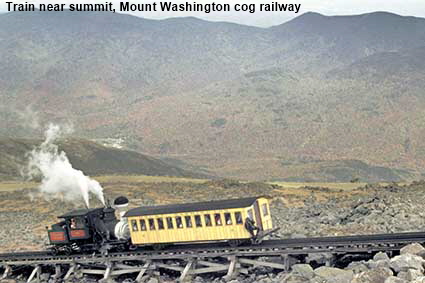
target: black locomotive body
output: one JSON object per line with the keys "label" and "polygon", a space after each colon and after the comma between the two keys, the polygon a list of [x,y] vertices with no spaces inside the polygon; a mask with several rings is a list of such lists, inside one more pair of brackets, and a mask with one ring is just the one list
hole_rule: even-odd
{"label": "black locomotive body", "polygon": [[59,217],[62,221],[51,226],[48,232],[51,249],[54,253],[63,253],[67,254],[81,252],[101,251],[103,249],[108,249],[123,250],[128,248],[129,240],[116,234],[115,228],[120,221],[115,217],[115,209],[108,207],[104,208],[83,209],[70,212]]}

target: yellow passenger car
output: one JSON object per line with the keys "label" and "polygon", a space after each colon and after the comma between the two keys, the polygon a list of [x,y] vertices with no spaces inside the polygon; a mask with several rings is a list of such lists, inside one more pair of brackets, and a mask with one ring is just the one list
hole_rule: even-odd
{"label": "yellow passenger car", "polygon": [[130,228],[131,240],[133,245],[148,245],[193,242],[220,241],[228,241],[233,245],[237,244],[244,240],[252,239],[254,240],[272,230],[272,221],[269,206],[269,198],[261,196],[249,198],[204,202],[155,206],[144,207],[140,207],[129,210],[124,216],[127,217]]}

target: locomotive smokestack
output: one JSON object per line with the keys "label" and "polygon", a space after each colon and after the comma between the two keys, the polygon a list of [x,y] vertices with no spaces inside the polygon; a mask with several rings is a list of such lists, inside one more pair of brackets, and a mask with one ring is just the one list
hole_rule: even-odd
{"label": "locomotive smokestack", "polygon": [[114,207],[118,212],[120,216],[120,219],[122,219],[128,208],[129,201],[126,197],[122,196],[118,197],[114,200]]}

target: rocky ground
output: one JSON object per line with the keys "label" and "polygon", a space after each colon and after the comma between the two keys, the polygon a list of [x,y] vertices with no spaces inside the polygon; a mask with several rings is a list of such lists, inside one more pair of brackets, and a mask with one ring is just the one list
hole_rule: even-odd
{"label": "rocky ground", "polygon": [[343,235],[381,233],[390,233],[408,231],[425,231],[425,194],[425,183],[418,182],[410,185],[400,186],[395,184],[384,186],[368,186],[349,192],[343,191],[339,194],[323,188],[305,188],[311,193],[303,199],[301,205],[291,205],[290,200],[285,200],[285,195],[281,198],[277,197],[274,203],[274,223],[277,227],[281,227],[280,236],[285,237],[319,236],[334,235]]}
{"label": "rocky ground", "polygon": [[[269,195],[273,197],[272,210],[274,225],[281,228],[276,237],[296,237],[388,233],[408,231],[425,231],[425,182],[418,182],[402,186],[395,184],[383,186],[371,185],[356,189],[335,189],[308,187],[293,189],[262,183],[242,183],[235,181],[223,180],[200,183],[138,183],[116,182],[103,183],[107,196],[112,199],[119,195],[125,195],[129,197],[132,206],[159,204],[260,195]],[[251,277],[238,279],[232,283],[241,282],[316,282],[342,283],[347,282],[375,282],[380,283],[425,282],[422,257],[425,253],[419,249],[390,259],[382,254],[367,262],[354,262],[344,269],[322,267],[315,269],[306,265],[296,265],[291,273],[254,273]],[[79,202],[71,203],[58,200],[47,200],[30,189],[10,192],[0,192],[0,248],[1,252],[34,249],[43,249],[46,243],[45,227],[56,221],[56,216],[80,206]],[[220,278],[199,278],[193,282],[220,282]],[[155,283],[159,280],[165,282],[171,279],[166,277],[151,278],[151,283]]]}

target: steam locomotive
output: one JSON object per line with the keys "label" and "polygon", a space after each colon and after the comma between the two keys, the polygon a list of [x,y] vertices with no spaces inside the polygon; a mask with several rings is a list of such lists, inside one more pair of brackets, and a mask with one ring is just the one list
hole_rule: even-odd
{"label": "steam locomotive", "polygon": [[232,246],[236,246],[248,241],[252,243],[260,243],[263,238],[278,229],[273,229],[268,197],[265,196],[181,204],[138,207],[127,211],[128,199],[121,196],[114,200],[113,206],[108,205],[102,208],[84,209],[73,211],[58,217],[63,220],[52,225],[48,232],[50,243],[50,250],[55,254],[86,253],[96,251],[102,252],[131,250],[143,246],[148,246],[158,249],[174,244],[223,241]]}
{"label": "steam locomotive", "polygon": [[[104,251],[111,250],[122,251],[133,248],[130,245],[130,234],[127,220],[123,217],[129,200],[125,197],[117,197],[114,202],[114,209],[109,205],[102,208],[84,209],[76,210],[57,217],[63,220],[52,225],[48,232],[49,240],[51,245],[49,248],[53,254],[62,254],[81,253],[95,251]],[[120,215],[120,219],[117,219],[115,213],[117,209]]]}

